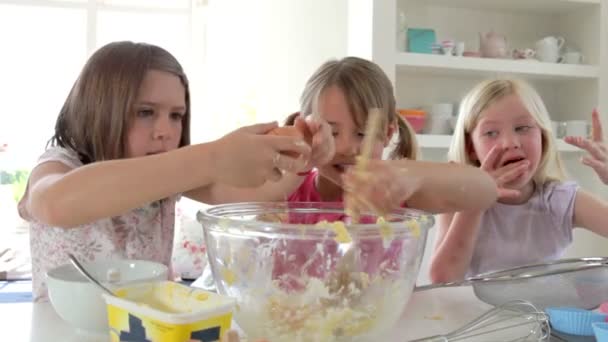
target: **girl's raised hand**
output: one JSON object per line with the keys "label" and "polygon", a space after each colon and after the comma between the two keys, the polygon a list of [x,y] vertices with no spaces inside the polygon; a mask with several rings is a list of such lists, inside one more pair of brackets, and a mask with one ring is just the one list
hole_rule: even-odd
{"label": "girl's raised hand", "polygon": [[383,215],[401,206],[418,190],[420,185],[419,178],[407,172],[407,167],[400,163],[394,163],[390,161],[376,160],[368,160],[364,171],[362,171],[351,168],[343,177],[346,207],[359,212],[370,211]]}
{"label": "girl's raised hand", "polygon": [[523,174],[528,166],[528,160],[523,160],[503,166],[498,165],[500,160],[500,156],[504,153],[503,149],[498,146],[494,146],[490,151],[483,162],[481,164],[480,168],[488,173],[496,182],[498,193],[498,200],[512,198],[519,196],[520,192],[517,190],[505,188],[506,185]]}
{"label": "girl's raised hand", "polygon": [[335,150],[335,145],[331,127],[328,123],[317,115],[309,115],[304,119],[297,117],[295,121],[295,126],[300,130],[309,132],[312,137],[312,141],[311,146],[312,150],[309,162],[309,167],[316,167],[324,165],[330,162],[334,156]]}
{"label": "girl's raised hand", "polygon": [[598,112],[595,108],[592,114],[592,135],[591,139],[578,136],[568,136],[564,138],[565,142],[583,149],[589,153],[589,154],[581,158],[581,162],[594,170],[604,184],[608,184],[608,149],[606,145],[603,141],[603,130]]}
{"label": "girl's raised hand", "polygon": [[277,127],[277,123],[265,123],[240,128],[226,135],[213,143],[216,148],[216,155],[214,159],[218,182],[239,187],[254,187],[262,185],[267,181],[277,181],[281,179],[283,171],[296,173],[305,170],[310,159],[311,147],[300,137],[272,135],[267,135],[267,133]]}

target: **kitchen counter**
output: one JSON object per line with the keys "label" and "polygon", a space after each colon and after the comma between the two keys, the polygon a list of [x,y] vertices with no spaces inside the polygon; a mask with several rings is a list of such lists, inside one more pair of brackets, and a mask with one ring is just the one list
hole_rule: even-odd
{"label": "kitchen counter", "polygon": [[[402,317],[391,332],[380,340],[385,341],[408,341],[413,339],[446,333],[460,327],[493,307],[480,301],[476,298],[471,287],[457,287],[453,288],[434,289],[413,294]],[[50,303],[9,303],[0,305],[0,322],[2,322],[2,340],[13,341],[45,342],[49,341],[76,342],[90,342],[107,341],[109,336],[84,334],[73,329],[56,314]],[[504,341],[517,336],[522,331],[509,331],[477,339],[479,341]]]}

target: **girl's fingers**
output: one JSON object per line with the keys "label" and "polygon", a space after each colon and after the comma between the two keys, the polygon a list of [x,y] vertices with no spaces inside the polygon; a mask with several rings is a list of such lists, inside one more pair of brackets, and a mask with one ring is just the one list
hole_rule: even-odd
{"label": "girl's fingers", "polygon": [[273,167],[280,170],[283,170],[294,173],[300,172],[308,167],[308,159],[303,158],[300,156],[294,157],[277,152],[273,158]]}
{"label": "girl's fingers", "polygon": [[287,136],[267,135],[259,138],[267,139],[270,143],[274,150],[278,151],[282,153],[290,153],[298,155],[302,155],[306,160],[309,159],[311,152],[311,147],[303,140],[299,138],[295,137]]}
{"label": "girl's fingers", "polygon": [[514,180],[523,174],[528,166],[527,164],[522,164],[503,173],[497,177],[496,176],[496,181],[499,186],[506,184]]}
{"label": "girl's fingers", "polygon": [[306,124],[308,129],[313,135],[315,134],[322,129],[322,122],[316,117],[312,115],[310,115],[301,121]]}
{"label": "girl's fingers", "polygon": [[272,169],[267,178],[268,181],[275,182],[279,181],[282,178],[283,174],[280,169],[279,169],[275,167],[275,168]]}
{"label": "girl's fingers", "polygon": [[525,160],[509,164],[503,167],[501,167],[491,172],[491,175],[496,179],[503,176],[505,174],[512,172],[512,171],[517,169],[524,168],[524,169],[529,166],[529,161]]}
{"label": "girl's fingers", "polygon": [[300,132],[305,136],[311,136],[315,133],[310,127],[305,120],[300,117],[296,117],[295,122],[294,120],[294,125],[298,130]]}
{"label": "girl's fingers", "polygon": [[600,118],[597,109],[594,109],[592,113],[592,137],[593,141],[598,142],[602,142],[603,140],[603,130]]}
{"label": "girl's fingers", "polygon": [[564,141],[569,144],[580,148],[584,148],[582,146],[581,147],[583,139],[581,137],[573,136],[566,136],[565,138],[564,136]]}
{"label": "girl's fingers", "polygon": [[495,145],[490,151],[483,162],[481,163],[481,167],[483,170],[490,171],[496,169],[497,165],[496,164],[498,161],[501,154],[502,150],[498,145]]}
{"label": "girl's fingers", "polygon": [[259,134],[261,135],[266,134],[272,130],[278,127],[278,123],[275,121],[276,122],[264,123],[256,124],[248,126],[242,127],[240,130],[251,133],[255,134]]}
{"label": "girl's fingers", "polygon": [[580,148],[589,152],[592,156],[600,161],[606,161],[606,152],[601,149],[600,145],[587,139],[580,137],[569,137],[571,136],[565,138],[565,141],[570,144]]}

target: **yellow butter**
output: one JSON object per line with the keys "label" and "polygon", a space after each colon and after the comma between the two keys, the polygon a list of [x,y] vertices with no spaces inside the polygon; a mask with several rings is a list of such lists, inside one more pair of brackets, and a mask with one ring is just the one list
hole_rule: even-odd
{"label": "yellow butter", "polygon": [[235,300],[229,297],[186,286],[175,282],[165,281],[132,285],[115,291],[121,297],[104,295],[107,305],[110,340],[114,342],[132,340],[146,340],[154,342],[164,342],[200,340],[202,336],[210,337],[218,340],[230,329]]}

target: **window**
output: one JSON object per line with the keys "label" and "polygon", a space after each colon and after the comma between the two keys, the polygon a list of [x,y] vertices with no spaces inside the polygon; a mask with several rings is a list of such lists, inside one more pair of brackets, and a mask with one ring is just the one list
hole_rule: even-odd
{"label": "window", "polygon": [[[191,0],[34,0],[23,3],[17,0],[0,0],[0,45],[3,53],[0,57],[0,93],[3,99],[0,114],[0,226],[0,279],[29,277],[29,240],[27,224],[19,218],[16,209],[17,199],[23,192],[29,171],[52,135],[57,115],[69,91],[88,56],[99,47],[111,41],[122,40],[144,41],[162,46],[175,55],[189,74],[193,60],[191,8]],[[191,82],[196,89],[196,78],[191,77]]]}

